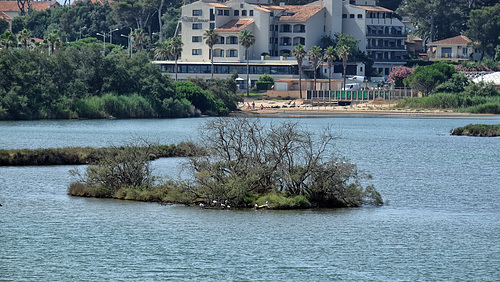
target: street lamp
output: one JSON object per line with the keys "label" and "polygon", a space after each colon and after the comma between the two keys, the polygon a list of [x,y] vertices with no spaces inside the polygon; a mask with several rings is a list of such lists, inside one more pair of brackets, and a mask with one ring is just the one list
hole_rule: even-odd
{"label": "street lamp", "polygon": [[105,54],[105,36],[106,36],[104,32],[102,33],[96,33],[96,35],[104,37],[103,38],[103,57]]}
{"label": "street lamp", "polygon": [[126,37],[128,42],[128,49],[129,57],[131,57],[131,43],[130,36],[129,36],[122,34],[121,35],[122,37]]}
{"label": "street lamp", "polygon": [[86,29],[86,26],[80,26],[79,39],[82,39],[82,29]]}
{"label": "street lamp", "polygon": [[109,34],[110,32],[110,44],[112,44],[112,33],[115,31],[119,30],[119,28],[115,28],[117,29],[110,30]]}

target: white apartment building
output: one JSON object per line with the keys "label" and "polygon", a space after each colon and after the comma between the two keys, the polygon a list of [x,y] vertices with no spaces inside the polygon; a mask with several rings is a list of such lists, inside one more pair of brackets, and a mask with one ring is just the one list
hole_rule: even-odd
{"label": "white apartment building", "polygon": [[[216,2],[212,0],[200,0],[183,6],[178,28],[184,44],[182,54],[178,61],[178,76],[182,79],[195,76],[209,78],[211,71],[210,60],[210,50],[203,37],[206,30],[214,29],[219,36],[219,42],[213,47],[214,76],[225,78],[235,70],[241,75],[246,75],[246,64],[245,49],[237,42],[241,30],[250,30],[256,38],[255,44],[249,47],[250,77],[253,82],[264,73],[271,74],[275,79],[298,78],[298,64],[292,56],[292,51],[298,43],[304,45],[307,52],[313,45],[319,45],[323,36],[331,37],[340,32],[351,34],[360,40],[359,49],[372,56],[375,62],[373,67],[384,75],[389,75],[392,66],[403,65],[406,51],[404,45],[405,36],[403,23],[393,17],[393,11],[375,5],[375,0],[352,1],[338,0],[321,0],[305,5],[272,5],[269,0],[232,0],[224,2]],[[364,76],[363,64],[351,64],[347,74]],[[168,72],[174,73],[174,63],[167,61],[155,61]],[[307,59],[303,62],[307,65]]]}

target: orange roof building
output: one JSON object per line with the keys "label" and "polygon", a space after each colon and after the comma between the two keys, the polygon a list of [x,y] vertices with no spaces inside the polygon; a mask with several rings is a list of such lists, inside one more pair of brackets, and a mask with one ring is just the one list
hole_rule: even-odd
{"label": "orange roof building", "polygon": [[429,48],[427,54],[429,60],[446,60],[453,61],[474,60],[478,60],[481,56],[475,50],[474,45],[472,40],[463,35],[452,37],[437,41],[428,43],[427,45]]}
{"label": "orange roof building", "polygon": [[[320,45],[323,37],[333,37],[338,33],[347,33],[359,39],[359,48],[374,59],[374,68],[385,76],[389,75],[393,67],[405,64],[406,52],[405,43],[406,37],[403,23],[393,15],[393,11],[376,5],[376,0],[321,0],[305,5],[287,5],[283,2],[278,5],[271,4],[271,0],[231,0],[223,2],[212,0],[200,0],[183,6],[180,19],[175,34],[182,36],[183,50],[178,62],[180,71],[185,73],[185,77],[191,75],[204,77],[209,73],[206,64],[214,63],[214,74],[226,74],[240,64],[245,64],[248,58],[252,66],[249,72],[255,72],[251,80],[258,79],[257,73],[270,71],[273,76],[284,75],[288,72],[296,73],[297,62],[292,55],[297,45],[303,45],[306,52],[316,45]],[[239,34],[246,29],[255,37],[255,42],[247,51],[239,43]],[[205,35],[207,30],[214,30],[218,35],[218,40],[211,49],[206,43]],[[349,75],[365,76],[363,64],[351,68]],[[272,65],[272,61],[285,67],[274,67],[268,68],[260,65]],[[308,58],[304,60],[307,71]],[[321,73],[328,73],[322,68]],[[288,76],[275,78],[292,78]]]}
{"label": "orange roof building", "polygon": [[[3,12],[11,18],[17,17],[20,13],[21,12],[19,7],[17,1],[0,1],[0,12]],[[60,5],[57,1],[32,1],[30,2],[31,6],[31,9],[38,11],[41,11],[53,8]],[[25,10],[27,10],[27,7],[25,7]]]}
{"label": "orange roof building", "polygon": [[2,19],[6,21],[9,25],[9,30],[12,31],[12,18],[4,12],[2,11],[0,11],[0,19]]}

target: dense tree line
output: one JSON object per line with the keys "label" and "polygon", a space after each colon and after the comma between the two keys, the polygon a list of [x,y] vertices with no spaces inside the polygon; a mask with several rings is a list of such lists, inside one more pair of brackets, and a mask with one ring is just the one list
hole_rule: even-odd
{"label": "dense tree line", "polygon": [[[44,48],[22,48],[17,50],[7,49],[0,50],[0,69],[2,73],[0,77],[0,119],[83,118],[111,118],[191,117],[203,114],[216,115],[227,115],[230,109],[234,109],[238,100],[235,96],[236,82],[231,78],[211,82],[211,92],[198,86],[193,82],[174,82],[167,76],[163,76],[158,66],[151,64],[151,59],[146,52],[137,52],[130,58],[125,50],[108,45],[103,51],[103,45],[88,39],[76,44],[71,44],[63,48],[59,47],[49,56],[50,52]],[[231,86],[221,90],[214,85]],[[101,52],[109,52],[104,57]]]}
{"label": "dense tree line", "polygon": [[[25,28],[31,31],[34,37],[42,38],[55,30],[59,30],[62,40],[66,42],[88,37],[98,37],[97,33],[102,34],[110,40],[126,47],[128,43],[127,38],[136,29],[144,31],[147,39],[145,43],[148,50],[152,50],[155,43],[174,36],[180,14],[180,6],[194,1],[166,0],[117,0],[108,2],[77,1],[73,6],[63,6],[44,11],[30,11],[26,15],[14,18],[12,31],[16,34]],[[423,38],[427,42],[443,39],[465,33],[472,40],[479,43],[477,46],[482,53],[495,56],[495,45],[500,45],[499,11],[500,5],[497,0],[377,0],[378,5],[397,11],[398,17],[407,16],[412,24],[416,27],[415,34]],[[302,0],[283,1],[288,5],[302,5],[312,1]],[[0,21],[0,31],[5,24]],[[275,0],[273,3],[284,2]]]}
{"label": "dense tree line", "polygon": [[424,66],[417,66],[413,68],[399,67],[394,69],[389,78],[396,85],[402,86],[406,85],[416,90],[421,93],[423,97],[419,98],[408,98],[399,102],[397,107],[416,108],[424,108],[453,109],[460,112],[500,114],[500,90],[492,83],[486,83],[482,81],[477,83],[471,81],[460,71],[467,70],[500,70],[500,63],[489,61],[485,63],[476,63],[472,62],[455,65],[440,62]]}
{"label": "dense tree line", "polygon": [[500,3],[496,0],[403,0],[396,12],[401,16],[408,16],[412,24],[416,27],[415,34],[420,37],[426,42],[431,42],[459,35],[464,33],[473,41],[477,43],[476,47],[483,53],[492,56],[496,55],[494,49],[496,45],[500,45]]}

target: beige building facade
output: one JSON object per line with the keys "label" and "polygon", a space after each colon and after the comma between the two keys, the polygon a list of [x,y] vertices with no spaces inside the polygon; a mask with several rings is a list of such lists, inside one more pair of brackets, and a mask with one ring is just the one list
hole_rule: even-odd
{"label": "beige building facade", "polygon": [[[182,15],[177,29],[183,43],[183,50],[178,62],[178,74],[181,79],[197,76],[208,78],[210,71],[211,54],[203,36],[207,29],[214,29],[219,36],[219,40],[213,49],[214,73],[216,77],[226,77],[236,70],[240,74],[246,74],[246,61],[245,50],[239,43],[238,38],[242,30],[249,30],[255,37],[255,44],[249,47],[250,77],[253,82],[262,74],[267,73],[278,79],[287,79],[298,78],[298,68],[296,60],[292,56],[292,50],[299,44],[303,45],[308,52],[312,46],[320,45],[322,37],[333,37],[337,33],[347,33],[359,39],[359,48],[374,59],[374,68],[384,76],[388,76],[393,66],[404,65],[405,44],[404,24],[394,17],[392,11],[376,5],[374,0],[355,1],[351,0],[321,0],[305,5],[272,5],[269,0],[232,0],[224,2],[218,2],[211,0],[200,0],[182,7]],[[365,75],[364,64],[350,66],[350,75]],[[163,65],[166,72],[173,72],[173,62],[154,62]],[[327,72],[324,66],[317,72],[324,77]],[[308,71],[308,58],[304,59],[304,69]]]}

